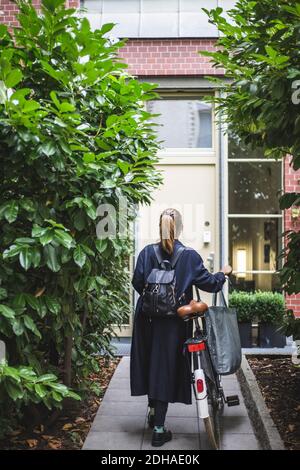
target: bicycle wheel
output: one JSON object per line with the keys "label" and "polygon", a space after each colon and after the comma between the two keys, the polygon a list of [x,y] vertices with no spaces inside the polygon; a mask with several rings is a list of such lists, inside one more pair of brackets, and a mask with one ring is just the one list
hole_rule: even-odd
{"label": "bicycle wheel", "polygon": [[[205,429],[207,435],[210,448],[215,449],[219,449],[220,441],[219,409],[219,404],[217,390],[215,386],[214,382],[205,375],[207,399],[208,416],[203,418],[204,425]],[[199,440],[201,443],[200,414],[198,406],[202,406],[204,405],[199,405],[200,401],[197,401],[196,385],[194,383],[194,391],[196,402],[198,425]],[[194,371],[201,368],[201,361],[199,353],[193,353],[193,365]]]}
{"label": "bicycle wheel", "polygon": [[208,377],[207,380],[208,405],[209,413],[209,417],[204,419],[204,423],[209,442],[212,448],[213,449],[218,450],[220,449],[221,433],[220,419],[223,407],[223,405],[219,398],[217,390],[215,384]]}
{"label": "bicycle wheel", "polygon": [[213,419],[210,417],[206,418],[204,418],[204,422],[206,433],[208,437],[209,442],[213,450],[219,450],[219,443],[217,439],[216,440],[216,435],[213,423]]}

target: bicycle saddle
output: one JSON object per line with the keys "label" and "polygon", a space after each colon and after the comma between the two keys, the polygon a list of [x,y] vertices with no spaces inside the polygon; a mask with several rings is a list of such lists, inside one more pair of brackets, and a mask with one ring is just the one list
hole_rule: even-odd
{"label": "bicycle saddle", "polygon": [[177,309],[178,316],[182,318],[185,318],[191,315],[199,314],[203,313],[208,309],[208,305],[204,302],[203,301],[199,301],[191,300],[189,304],[185,305],[182,306]]}

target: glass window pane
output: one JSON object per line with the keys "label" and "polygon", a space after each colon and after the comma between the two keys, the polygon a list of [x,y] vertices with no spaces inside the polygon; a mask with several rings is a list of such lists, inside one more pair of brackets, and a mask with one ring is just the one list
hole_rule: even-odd
{"label": "glass window pane", "polygon": [[256,270],[268,270],[273,271],[279,269],[279,261],[275,260],[281,251],[281,247],[282,239],[281,235],[282,231],[282,218],[233,218],[229,217],[229,264],[232,265],[237,277],[243,279],[252,279],[252,275],[246,273],[246,271]]}
{"label": "glass window pane", "polygon": [[281,188],[281,162],[269,162],[228,162],[229,182],[229,213],[243,213],[256,214],[254,213],[276,214],[280,213],[278,198],[278,192]]}
{"label": "glass window pane", "polygon": [[160,114],[160,116],[153,118],[153,122],[160,125],[156,127],[158,134],[158,139],[163,141],[162,146],[166,148],[212,148],[212,110],[211,105],[197,99],[163,99],[161,100],[155,100],[147,102],[147,108],[149,112],[156,114]]}
{"label": "glass window pane", "polygon": [[245,144],[241,142],[241,140],[231,134],[229,129],[228,134],[228,159],[239,158],[239,159],[243,158],[247,159],[252,158],[266,158],[262,149],[260,148],[252,149],[250,145],[245,145]]}
{"label": "glass window pane", "polygon": [[235,290],[252,292],[255,290],[269,291],[282,293],[282,288],[280,284],[280,280],[278,274],[272,273],[259,273],[255,274],[247,274],[247,278],[239,278],[233,274],[231,276],[231,280],[232,284],[230,287],[230,291]]}

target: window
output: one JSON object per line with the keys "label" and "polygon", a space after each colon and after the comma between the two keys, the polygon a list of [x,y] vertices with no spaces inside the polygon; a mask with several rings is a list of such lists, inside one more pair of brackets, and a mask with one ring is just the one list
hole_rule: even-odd
{"label": "window", "polygon": [[250,213],[255,214],[259,213],[274,214],[280,214],[277,191],[281,188],[281,162],[255,161],[235,162],[231,161],[228,163],[229,181],[229,213]]}
{"label": "window", "polygon": [[161,145],[165,148],[212,148],[212,109],[211,105],[196,98],[183,98],[174,99],[164,98],[160,100],[155,100],[147,102],[147,110],[152,113],[161,115],[151,119],[158,125],[156,128],[158,135],[158,139],[163,142]]}
{"label": "window", "polygon": [[228,138],[228,241],[229,254],[228,259],[233,268],[233,288],[248,291],[259,290],[280,291],[280,285],[278,277],[275,272],[280,268],[280,262],[277,258],[282,248],[282,214],[278,202],[279,192],[282,186],[282,162],[265,158],[261,149],[254,150],[242,144],[229,133]]}

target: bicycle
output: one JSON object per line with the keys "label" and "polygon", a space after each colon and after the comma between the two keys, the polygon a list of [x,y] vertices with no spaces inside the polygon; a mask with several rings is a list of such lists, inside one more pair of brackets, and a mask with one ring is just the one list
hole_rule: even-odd
{"label": "bicycle", "polygon": [[[208,345],[205,321],[205,313],[208,309],[207,304],[201,301],[198,289],[197,292],[197,301],[193,300],[187,305],[183,305],[177,309],[178,315],[185,321],[194,321],[194,330],[193,337],[185,341],[184,346],[184,351],[188,366],[191,373],[191,382],[193,387],[196,403],[199,438],[200,436],[200,419],[203,419],[206,432],[211,447],[216,450],[220,449],[221,432],[220,419],[225,403],[229,406],[235,406],[239,405],[239,397],[235,395],[225,397],[221,382],[221,378],[214,369]],[[186,349],[191,355],[186,354]]]}

